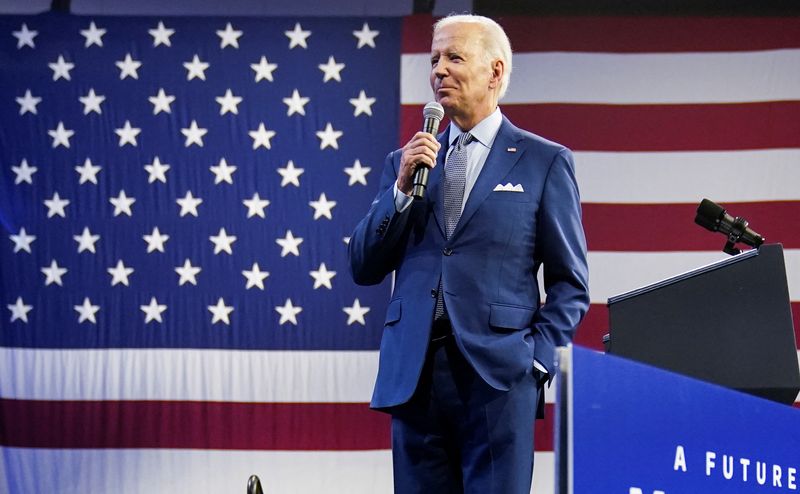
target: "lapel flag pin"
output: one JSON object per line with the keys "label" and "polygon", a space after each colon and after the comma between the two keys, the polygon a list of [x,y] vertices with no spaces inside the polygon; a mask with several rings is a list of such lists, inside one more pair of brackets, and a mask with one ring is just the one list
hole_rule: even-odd
{"label": "lapel flag pin", "polygon": [[517,151],[517,148],[515,147],[508,147],[507,150],[507,152],[512,152],[512,153]]}

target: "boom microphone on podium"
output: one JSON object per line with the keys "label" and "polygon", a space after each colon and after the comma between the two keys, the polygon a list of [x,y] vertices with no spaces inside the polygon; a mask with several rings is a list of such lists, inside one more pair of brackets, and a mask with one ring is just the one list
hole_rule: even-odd
{"label": "boom microphone on podium", "polygon": [[[441,121],[444,116],[444,108],[437,102],[430,102],[425,105],[423,112],[424,119],[422,131],[431,134],[436,135]],[[412,196],[416,199],[423,199],[428,180],[429,170],[428,166],[418,166],[414,174],[413,183]]]}
{"label": "boom microphone on podium", "polygon": [[740,250],[734,247],[735,243],[740,242],[753,247],[757,248],[763,244],[765,239],[759,234],[748,228],[748,222],[742,217],[733,217],[727,213],[723,207],[707,199],[703,199],[697,209],[697,213],[695,219],[695,223],[713,232],[719,231],[727,236],[728,240],[723,249],[724,252],[733,255],[739,254]]}

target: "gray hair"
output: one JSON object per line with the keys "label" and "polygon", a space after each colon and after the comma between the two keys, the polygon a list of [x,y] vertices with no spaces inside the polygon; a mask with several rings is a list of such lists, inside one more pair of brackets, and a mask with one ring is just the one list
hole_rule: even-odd
{"label": "gray hair", "polygon": [[499,85],[499,99],[502,99],[505,94],[508,87],[512,70],[512,51],[509,39],[502,27],[492,19],[482,16],[470,14],[452,14],[437,21],[434,27],[434,35],[440,28],[454,24],[463,23],[479,25],[482,29],[483,34],[481,42],[485,50],[485,58],[490,62],[494,60],[499,59],[504,62],[505,70]]}

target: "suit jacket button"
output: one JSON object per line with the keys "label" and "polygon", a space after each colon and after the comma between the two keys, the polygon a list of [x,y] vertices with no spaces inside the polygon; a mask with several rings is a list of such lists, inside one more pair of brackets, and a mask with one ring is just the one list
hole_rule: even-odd
{"label": "suit jacket button", "polygon": [[451,248],[444,248],[442,252],[445,256],[449,256],[452,255],[453,251]]}
{"label": "suit jacket button", "polygon": [[437,290],[436,289],[432,289],[430,293],[431,293],[432,298],[436,298],[438,294]]}

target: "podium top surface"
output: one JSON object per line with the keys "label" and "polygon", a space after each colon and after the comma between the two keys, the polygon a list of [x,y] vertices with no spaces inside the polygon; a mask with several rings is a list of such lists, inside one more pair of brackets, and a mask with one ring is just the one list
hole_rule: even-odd
{"label": "podium top surface", "polygon": [[709,272],[726,267],[733,264],[757,257],[761,253],[770,253],[774,251],[782,253],[782,244],[769,244],[764,245],[757,249],[752,249],[730,257],[697,268],[633,290],[610,297],[607,302],[608,306],[664,287],[678,283],[687,279],[702,275]]}

